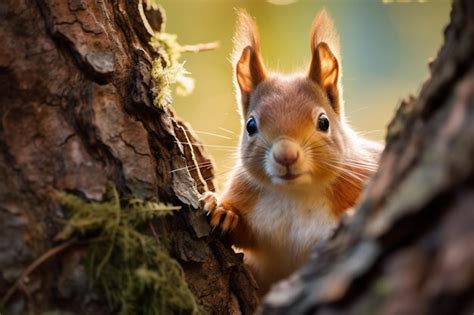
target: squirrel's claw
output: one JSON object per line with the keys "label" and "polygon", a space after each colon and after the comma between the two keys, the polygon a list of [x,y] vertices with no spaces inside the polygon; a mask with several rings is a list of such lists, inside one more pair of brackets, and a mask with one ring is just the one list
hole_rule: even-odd
{"label": "squirrel's claw", "polygon": [[213,228],[219,227],[223,234],[233,230],[237,225],[239,220],[239,216],[231,210],[225,209],[222,205],[218,205],[214,211],[211,211],[211,218],[210,223]]}
{"label": "squirrel's claw", "polygon": [[239,216],[233,211],[226,206],[217,202],[216,194],[212,192],[205,192],[200,199],[204,211],[206,211],[208,216],[210,216],[210,223],[214,231],[218,226],[222,232],[222,233],[226,233],[235,229],[237,225],[239,220]]}
{"label": "squirrel's claw", "polygon": [[206,211],[207,215],[209,216],[212,211],[217,208],[217,199],[215,193],[211,192],[205,192],[199,200],[204,211]]}
{"label": "squirrel's claw", "polygon": [[239,216],[232,211],[226,211],[225,216],[221,221],[221,230],[225,233],[229,232],[227,231],[232,231],[237,225],[239,220]]}

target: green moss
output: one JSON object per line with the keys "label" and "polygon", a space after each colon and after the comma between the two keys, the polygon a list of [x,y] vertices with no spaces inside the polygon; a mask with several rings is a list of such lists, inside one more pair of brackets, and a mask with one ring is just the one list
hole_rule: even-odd
{"label": "green moss", "polygon": [[7,315],[9,315],[6,311],[5,307],[0,302],[0,314]]}
{"label": "green moss", "polygon": [[64,193],[60,193],[58,197],[60,204],[67,209],[70,216],[58,238],[66,239],[77,233],[81,235],[88,243],[86,259],[86,268],[89,275],[91,286],[100,290],[105,296],[112,311],[121,314],[172,314],[176,313],[195,314],[203,313],[186,283],[183,272],[179,264],[170,257],[162,239],[157,239],[143,231],[149,231],[148,222],[152,219],[158,219],[179,208],[163,204],[135,199],[122,200],[116,190],[112,188],[104,202],[88,202],[76,196]]}
{"label": "green moss", "polygon": [[359,298],[357,303],[353,307],[353,314],[360,315],[376,315],[382,313],[380,312],[387,298],[392,292],[392,287],[388,281],[383,278],[375,280],[370,286],[368,290],[364,295]]}
{"label": "green moss", "polygon": [[155,82],[155,88],[153,89],[154,99],[154,105],[160,108],[168,106],[172,101],[172,91],[171,86],[176,83],[177,84],[176,92],[182,95],[187,95],[194,89],[194,83],[193,79],[187,76],[188,72],[184,68],[183,64],[178,64],[174,66],[163,66],[162,61],[159,57],[152,62],[152,77]]}
{"label": "green moss", "polygon": [[[181,95],[187,95],[193,91],[194,87],[194,80],[189,76],[189,72],[184,67],[184,62],[180,62],[181,55],[184,50],[177,40],[177,35],[164,32],[165,25],[161,25],[162,32],[155,32],[151,39],[150,44],[158,53],[160,56],[153,61],[152,70],[152,77],[155,82],[154,97],[154,105],[158,107],[166,107],[172,102],[172,91],[171,86],[176,83],[176,92]],[[148,5],[156,5],[152,0]],[[163,12],[161,16],[165,16]],[[159,9],[164,12],[162,8]]]}

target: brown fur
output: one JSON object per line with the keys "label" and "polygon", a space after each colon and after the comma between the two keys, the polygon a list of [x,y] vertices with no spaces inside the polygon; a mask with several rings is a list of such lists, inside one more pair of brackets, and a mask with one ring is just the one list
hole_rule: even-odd
{"label": "brown fur", "polygon": [[340,82],[340,78],[342,73],[340,65],[340,52],[339,39],[333,23],[326,11],[322,10],[313,21],[310,34],[310,47],[312,54],[310,65],[308,72],[308,77],[326,91],[326,93],[336,113],[343,115],[343,110],[342,101],[339,96],[342,95],[342,88]]}
{"label": "brown fur", "polygon": [[234,79],[236,91],[236,95],[240,96],[238,102],[242,104],[242,110],[245,116],[251,91],[261,82],[266,78],[267,72],[261,56],[260,47],[260,40],[256,25],[253,19],[243,11],[237,11],[238,18],[237,22],[236,33],[233,39],[234,43],[234,49],[231,58],[233,65],[236,70],[234,73]]}
{"label": "brown fur", "polygon": [[[252,116],[258,126],[258,132],[252,136],[247,133],[244,126],[240,146],[240,159],[224,191],[219,197],[209,193],[204,196],[205,208],[210,212],[212,225],[217,226],[229,234],[234,245],[242,249],[262,288],[262,294],[275,281],[287,275],[303,262],[314,242],[326,238],[343,212],[354,206],[368,177],[375,169],[381,146],[358,136],[345,122],[340,81],[341,74],[338,39],[333,25],[325,10],[314,19],[310,36],[310,44],[312,56],[308,72],[286,75],[267,72],[261,56],[259,37],[255,23],[245,12],[239,11],[233,58],[236,92],[244,123]],[[286,154],[284,150],[293,150],[290,155],[298,157],[287,166],[278,162],[274,154]],[[317,129],[321,115],[326,115],[330,123],[328,131]],[[273,256],[281,258],[277,266],[268,261]],[[301,226],[302,231],[294,230],[294,225]],[[284,234],[290,231],[299,235]],[[273,219],[267,221],[267,215]]]}

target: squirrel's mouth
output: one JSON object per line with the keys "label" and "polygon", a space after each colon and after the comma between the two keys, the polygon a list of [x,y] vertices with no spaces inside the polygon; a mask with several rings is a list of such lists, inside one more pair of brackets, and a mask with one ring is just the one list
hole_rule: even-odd
{"label": "squirrel's mouth", "polygon": [[286,174],[281,176],[276,176],[279,178],[284,180],[289,181],[293,180],[301,176],[301,174],[297,174],[287,173]]}
{"label": "squirrel's mouth", "polygon": [[273,184],[278,185],[290,186],[303,184],[307,184],[311,182],[311,180],[309,176],[309,172],[301,172],[297,173],[287,172],[286,174],[282,175],[276,175],[276,174],[271,176],[272,182]]}

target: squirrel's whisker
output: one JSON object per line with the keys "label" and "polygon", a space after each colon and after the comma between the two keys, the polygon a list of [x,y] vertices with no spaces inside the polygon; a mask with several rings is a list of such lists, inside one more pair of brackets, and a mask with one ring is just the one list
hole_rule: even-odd
{"label": "squirrel's whisker", "polygon": [[219,129],[230,134],[236,135],[236,133],[228,129],[222,127],[218,127],[218,129]]}
{"label": "squirrel's whisker", "polygon": [[[193,132],[200,134],[208,135],[224,139],[231,140],[234,138],[218,134],[205,131],[201,131],[193,129]],[[187,132],[189,132],[188,130]]]}
{"label": "squirrel's whisker", "polygon": [[224,145],[214,145],[199,143],[194,143],[182,141],[174,141],[177,143],[189,145],[194,146],[199,146],[215,148],[237,148],[236,146]]}
{"label": "squirrel's whisker", "polygon": [[187,166],[186,166],[171,170],[170,173],[171,173],[187,169],[187,170],[191,170],[208,166],[212,166],[212,162],[208,161],[204,162]]}

